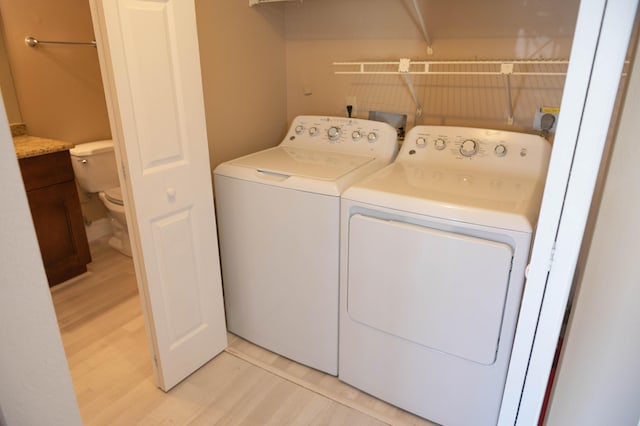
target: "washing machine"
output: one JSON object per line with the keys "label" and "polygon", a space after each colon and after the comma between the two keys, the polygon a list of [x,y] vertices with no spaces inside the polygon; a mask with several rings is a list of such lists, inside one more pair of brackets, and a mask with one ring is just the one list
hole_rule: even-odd
{"label": "washing machine", "polygon": [[337,375],[338,335],[340,194],[351,184],[390,163],[398,152],[396,129],[385,123],[359,119],[316,116],[300,116],[294,119],[283,141],[278,146],[221,164],[214,171],[217,217],[225,306],[229,331],[269,350],[298,362],[333,375]]}
{"label": "washing machine", "polygon": [[415,414],[444,425],[491,425],[497,422],[523,288],[524,274],[542,194],[550,152],[549,142],[539,136],[471,128],[436,126],[416,126],[408,133],[398,157],[393,163],[352,186],[343,193],[341,209],[341,247],[339,377],[342,381]]}

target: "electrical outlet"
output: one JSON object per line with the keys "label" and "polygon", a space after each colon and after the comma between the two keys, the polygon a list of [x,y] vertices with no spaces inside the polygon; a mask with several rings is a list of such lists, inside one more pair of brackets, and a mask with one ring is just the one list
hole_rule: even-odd
{"label": "electrical outlet", "polygon": [[346,96],[345,99],[345,106],[347,105],[351,105],[352,107],[351,116],[356,118],[357,114],[357,101],[356,96]]}
{"label": "electrical outlet", "polygon": [[550,133],[554,133],[557,125],[560,110],[556,107],[540,107],[536,112],[534,117],[533,124],[533,129],[540,131],[546,131]]}

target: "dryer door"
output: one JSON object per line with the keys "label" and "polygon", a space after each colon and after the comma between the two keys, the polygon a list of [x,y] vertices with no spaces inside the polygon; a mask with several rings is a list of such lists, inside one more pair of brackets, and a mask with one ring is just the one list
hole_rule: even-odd
{"label": "dryer door", "polygon": [[347,312],[353,320],[417,344],[482,364],[489,365],[495,361],[509,280],[513,250],[507,244],[395,221],[378,219],[357,214],[351,217],[349,226]]}

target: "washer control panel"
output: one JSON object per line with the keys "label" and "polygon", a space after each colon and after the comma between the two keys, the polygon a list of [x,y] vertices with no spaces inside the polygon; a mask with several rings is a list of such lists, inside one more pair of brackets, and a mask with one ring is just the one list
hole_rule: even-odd
{"label": "washer control panel", "polygon": [[543,162],[548,161],[550,143],[540,136],[513,132],[474,128],[446,126],[417,126],[408,131],[397,160],[416,162],[437,166],[445,166],[457,169],[472,170],[485,170],[498,173],[509,171],[520,174],[525,174],[529,171],[537,170]]}
{"label": "washer control panel", "polygon": [[380,156],[388,156],[390,152],[394,157],[398,150],[397,131],[387,123],[363,119],[321,116],[299,116],[294,119],[282,145],[326,150],[356,154]]}

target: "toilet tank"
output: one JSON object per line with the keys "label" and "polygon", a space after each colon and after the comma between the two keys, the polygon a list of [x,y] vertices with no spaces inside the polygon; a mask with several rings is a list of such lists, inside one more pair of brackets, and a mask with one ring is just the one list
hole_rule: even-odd
{"label": "toilet tank", "polygon": [[112,139],[78,144],[69,151],[71,156],[72,164],[76,178],[80,187],[85,191],[91,193],[101,192],[107,189],[119,186],[119,181]]}

